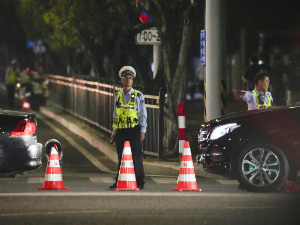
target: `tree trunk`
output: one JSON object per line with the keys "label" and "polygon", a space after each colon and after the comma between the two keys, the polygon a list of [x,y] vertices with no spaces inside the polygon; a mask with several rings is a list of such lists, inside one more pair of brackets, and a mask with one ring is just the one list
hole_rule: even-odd
{"label": "tree trunk", "polygon": [[[192,35],[194,30],[196,21],[200,11],[200,8],[195,5],[189,5],[184,12],[183,21],[181,44],[178,51],[176,53],[177,48],[176,43],[168,40],[174,40],[171,36],[175,37],[172,21],[171,22],[172,16],[168,15],[161,11],[161,20],[162,24],[158,28],[161,34],[164,65],[166,86],[168,95],[166,100],[165,117],[166,124],[165,127],[165,147],[170,150],[178,149],[178,104],[182,103],[185,104],[186,98],[187,77],[188,69],[188,58]],[[154,0],[153,0],[157,7],[158,8],[159,2]]]}

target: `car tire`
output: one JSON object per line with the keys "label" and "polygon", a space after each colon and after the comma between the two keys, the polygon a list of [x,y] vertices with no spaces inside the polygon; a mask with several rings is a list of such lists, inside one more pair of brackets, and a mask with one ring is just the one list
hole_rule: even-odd
{"label": "car tire", "polygon": [[284,153],[280,150],[269,144],[265,143],[254,143],[256,144],[249,145],[243,149],[241,151],[238,155],[237,162],[237,174],[238,180],[240,184],[245,190],[253,192],[275,192],[285,187],[285,186],[289,172],[289,166],[288,161]]}

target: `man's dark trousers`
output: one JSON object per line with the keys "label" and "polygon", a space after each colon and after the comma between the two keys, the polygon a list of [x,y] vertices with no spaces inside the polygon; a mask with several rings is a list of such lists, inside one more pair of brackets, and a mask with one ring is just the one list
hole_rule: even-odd
{"label": "man's dark trousers", "polygon": [[121,129],[117,129],[116,140],[118,159],[118,173],[116,179],[117,182],[118,178],[122,156],[125,141],[129,141],[130,143],[132,154],[135,172],[137,184],[138,187],[144,185],[144,172],[142,155],[143,157],[141,142],[139,141],[139,137],[140,129],[139,125],[137,125],[133,128]]}

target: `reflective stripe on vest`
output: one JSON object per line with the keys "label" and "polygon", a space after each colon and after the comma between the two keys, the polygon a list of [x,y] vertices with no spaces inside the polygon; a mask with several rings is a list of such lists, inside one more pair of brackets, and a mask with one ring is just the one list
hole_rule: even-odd
{"label": "reflective stripe on vest", "polygon": [[[268,108],[268,107],[272,106],[272,98],[270,98],[269,94],[270,93],[266,91],[267,96],[268,100],[268,104],[267,104],[264,102],[263,104],[259,104],[259,95],[255,92],[257,91],[253,90],[252,93],[255,95],[258,107],[258,109],[264,108]],[[249,107],[248,105],[248,109],[249,111]]]}
{"label": "reflective stripe on vest", "polygon": [[128,128],[132,128],[139,124],[138,117],[138,113],[136,109],[136,102],[138,91],[134,90],[133,90],[129,101],[126,105],[123,103],[121,90],[118,92],[117,96],[116,109],[117,117],[114,118],[114,128],[115,130],[119,129]]}

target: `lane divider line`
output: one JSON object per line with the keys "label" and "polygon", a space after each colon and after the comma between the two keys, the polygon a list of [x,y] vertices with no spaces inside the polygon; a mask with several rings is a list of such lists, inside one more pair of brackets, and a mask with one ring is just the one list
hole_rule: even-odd
{"label": "lane divider line", "polygon": [[111,177],[89,177],[90,181],[94,183],[114,183],[115,181],[115,179]]}

